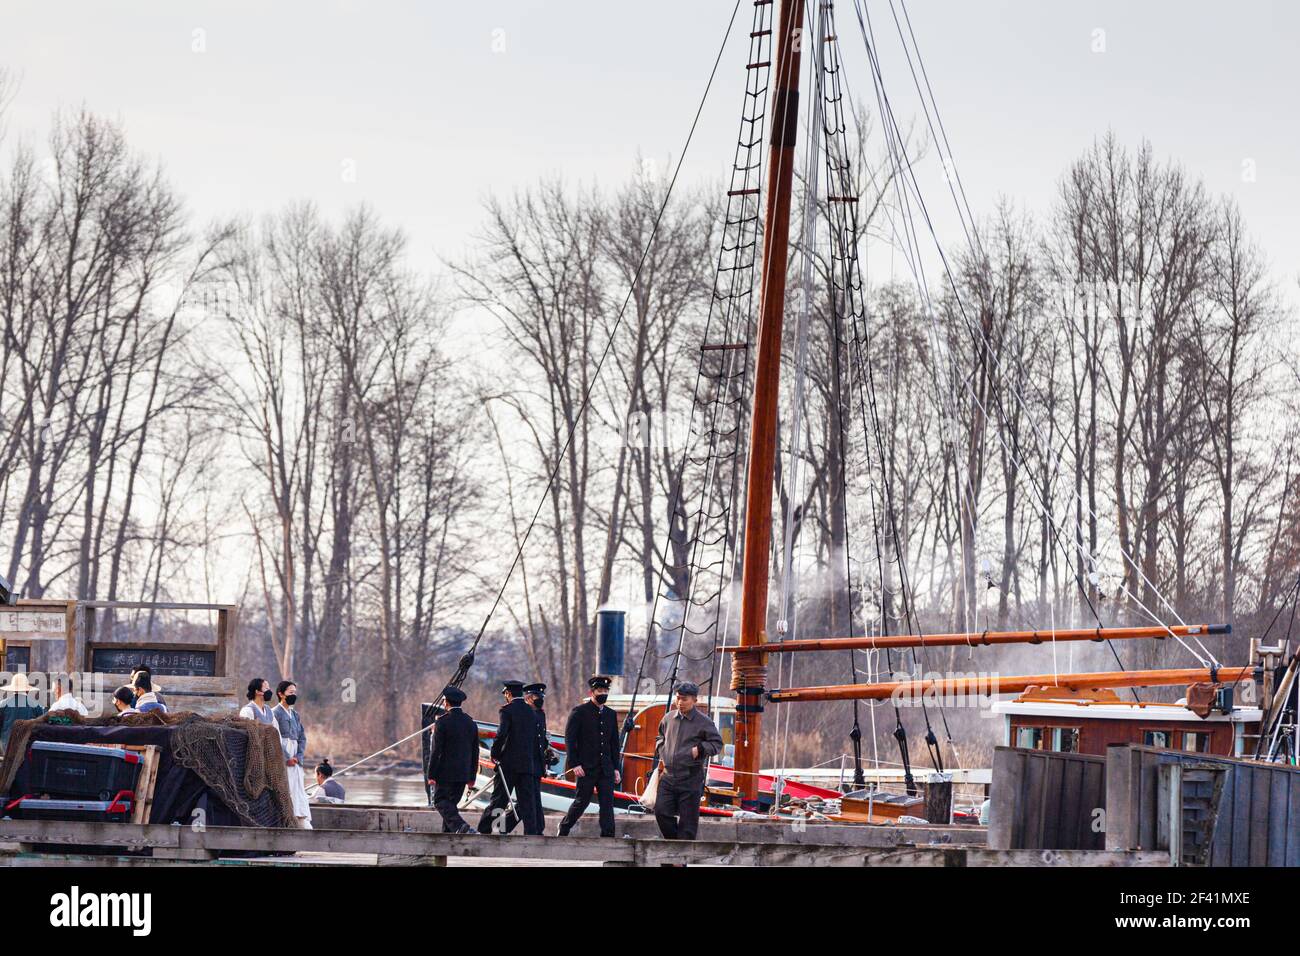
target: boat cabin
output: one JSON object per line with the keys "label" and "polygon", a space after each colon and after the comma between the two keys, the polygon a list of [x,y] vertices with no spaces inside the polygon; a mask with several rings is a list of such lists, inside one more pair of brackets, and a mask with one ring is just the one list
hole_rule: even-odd
{"label": "boat cabin", "polygon": [[1263,714],[1258,707],[1231,706],[1227,712],[1213,711],[1203,718],[1189,710],[1185,702],[1149,703],[1125,700],[1109,689],[1077,693],[1056,688],[1033,688],[1012,701],[998,701],[991,709],[1004,720],[1003,742],[1008,746],[1048,751],[1103,755],[1109,745],[1134,744],[1219,756],[1240,756],[1246,751],[1246,738],[1254,734]]}

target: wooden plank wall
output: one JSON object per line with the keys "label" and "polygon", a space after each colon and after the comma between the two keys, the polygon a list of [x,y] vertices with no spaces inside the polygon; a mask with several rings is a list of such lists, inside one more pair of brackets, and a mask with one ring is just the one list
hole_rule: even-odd
{"label": "wooden plank wall", "polygon": [[1100,850],[1105,842],[1105,833],[1101,830],[1099,810],[1103,807],[1106,790],[1106,759],[1095,755],[1060,753],[998,746],[995,750],[990,799],[989,847],[996,849],[1067,849]]}
{"label": "wooden plank wall", "polygon": [[[160,675],[155,678],[170,712],[191,712],[207,716],[235,714],[244,703],[241,692],[243,688],[238,677],[195,677],[168,675]],[[112,714],[111,695],[117,687],[129,683],[129,674],[103,674],[103,699],[97,698],[92,688],[81,697],[89,708],[102,707],[105,714]]]}
{"label": "wooden plank wall", "polygon": [[[192,712],[208,716],[235,714],[245,704],[244,689],[249,676],[230,674],[227,669],[228,653],[235,639],[238,607],[233,605],[168,602],[84,601],[74,603],[77,612],[69,617],[69,658],[76,660],[76,668],[87,673],[94,672],[94,648],[130,647],[144,652],[198,650],[213,652],[215,676],[194,676],[156,671],[155,678],[170,712]],[[105,632],[98,635],[99,617],[111,609],[124,616],[136,611],[206,613],[210,619],[210,629],[198,622],[186,631],[188,638],[177,639],[168,627],[160,626],[158,635],[151,639]],[[89,688],[81,697],[92,712],[113,713],[110,698],[115,688],[130,681],[126,673],[102,672],[103,696],[96,696]]]}
{"label": "wooden plank wall", "polygon": [[1220,764],[1228,768],[1217,825],[1212,838],[1210,864],[1216,866],[1300,866],[1300,768],[1245,760],[1137,746],[1110,747],[1107,754],[1107,818],[1106,849],[1155,848],[1158,819],[1158,767],[1163,763]]}

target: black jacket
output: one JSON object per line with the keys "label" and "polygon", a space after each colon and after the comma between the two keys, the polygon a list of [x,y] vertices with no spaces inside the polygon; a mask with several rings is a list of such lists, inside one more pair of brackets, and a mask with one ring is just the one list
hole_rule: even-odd
{"label": "black jacket", "polygon": [[566,771],[580,765],[586,773],[595,773],[602,769],[612,771],[621,769],[618,719],[610,707],[600,708],[590,700],[573,708],[565,728],[566,748]]}
{"label": "black jacket", "polygon": [[547,722],[544,710],[534,709],[534,717],[536,724],[537,742],[536,749],[537,757],[536,774],[544,775],[547,769],[546,758],[551,751],[549,741]]}
{"label": "black jacket", "polygon": [[480,751],[477,726],[472,718],[459,708],[452,708],[435,722],[427,778],[442,784],[474,783],[478,771]]}
{"label": "black jacket", "polygon": [[537,752],[537,722],[534,709],[521,698],[516,698],[499,710],[499,723],[496,737],[491,748],[491,758],[505,771],[524,774],[535,774],[540,763]]}

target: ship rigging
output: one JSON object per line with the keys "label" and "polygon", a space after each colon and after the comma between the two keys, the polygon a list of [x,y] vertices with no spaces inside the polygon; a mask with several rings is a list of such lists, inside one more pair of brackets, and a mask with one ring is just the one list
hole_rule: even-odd
{"label": "ship rigging", "polygon": [[[1028,493],[1079,592],[1080,620],[1072,627],[1034,621],[1016,631],[978,629],[965,613],[975,582],[971,556],[964,553],[958,630],[928,634],[919,616],[886,465],[861,251],[867,221],[879,213],[931,318],[934,400],[946,413],[963,391],[983,423],[1020,414],[1032,440],[1008,444],[997,430],[1004,454],[1021,467],[1062,468],[1062,453],[1036,418],[1042,403],[1014,378],[1005,394],[981,394],[945,354],[928,273],[937,262],[939,280],[985,365],[1001,372],[1005,361],[981,322],[969,312],[918,181],[917,164],[885,84],[876,32],[865,1],[852,0],[853,23],[864,47],[887,164],[866,197],[850,143],[849,118],[854,115],[833,3],[820,0],[752,0],[745,88],[710,307],[699,348],[687,439],[676,468],[666,564],[656,576],[643,652],[624,712],[624,745],[637,732],[643,681],[654,682],[649,698],[667,708],[685,666],[708,662],[705,692],[718,700],[726,661],[734,703],[733,799],[742,810],[779,810],[781,782],[762,769],[763,717],[775,705],[850,700],[854,786],[865,785],[860,702],[889,701],[906,789],[914,790],[910,743],[899,702],[919,704],[927,753],[935,772],[952,768],[957,749],[942,702],[953,695],[1018,693],[1034,699],[1117,701],[1112,689],[1145,687],[1188,686],[1188,698],[1245,686],[1264,690],[1255,753],[1276,753],[1268,739],[1291,740],[1296,659],[1261,644],[1248,666],[1223,666],[1203,639],[1230,635],[1229,625],[1187,623],[1131,556],[1118,549],[1126,570],[1119,594],[1142,624],[1122,627],[1104,619],[1096,599],[1096,558],[1084,549],[1081,520],[1098,516],[1083,499],[1073,502],[1074,527],[1059,519],[1045,493],[1031,484]],[[838,505],[846,544],[833,580],[842,593],[841,637],[803,637],[799,634],[797,530],[805,431],[803,395],[818,279],[829,310],[830,394],[838,457]],[[967,248],[976,258],[985,253],[904,0],[889,0],[888,7]],[[978,678],[925,676],[927,649],[965,647],[970,650],[1015,644],[1052,646],[1052,672]],[[1197,666],[1160,669],[1126,667],[1115,645],[1136,640],[1175,641]],[[847,653],[851,683],[800,687],[791,682],[799,653]],[[849,471],[857,463],[866,487],[868,558],[854,561],[850,541]],[[1058,667],[1057,647],[1085,641],[1104,645],[1117,669],[1073,674]],[[529,536],[530,524],[491,609],[451,683],[464,681]],[[970,492],[959,474],[953,484],[965,550],[973,549]],[[794,375],[782,467],[782,362]],[[706,100],[742,5],[737,1],[704,94]],[[791,308],[787,279],[797,263],[798,304]],[[796,182],[802,187],[799,228],[792,242]],[[770,594],[774,554],[780,557],[777,601]],[[686,154],[683,150],[663,200],[666,206]],[[852,431],[866,455],[850,463]],[[875,594],[876,615],[866,615],[867,594]],[[796,155],[805,129],[802,172]],[[800,100],[805,65],[809,95]],[[768,678],[775,654],[777,686]],[[640,266],[627,293],[635,294]]]}

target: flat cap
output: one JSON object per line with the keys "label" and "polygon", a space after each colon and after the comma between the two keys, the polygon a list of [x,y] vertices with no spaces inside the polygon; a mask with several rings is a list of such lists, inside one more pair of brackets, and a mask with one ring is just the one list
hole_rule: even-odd
{"label": "flat cap", "polygon": [[688,681],[683,681],[676,689],[677,695],[695,696],[699,695],[700,689],[698,685]]}

